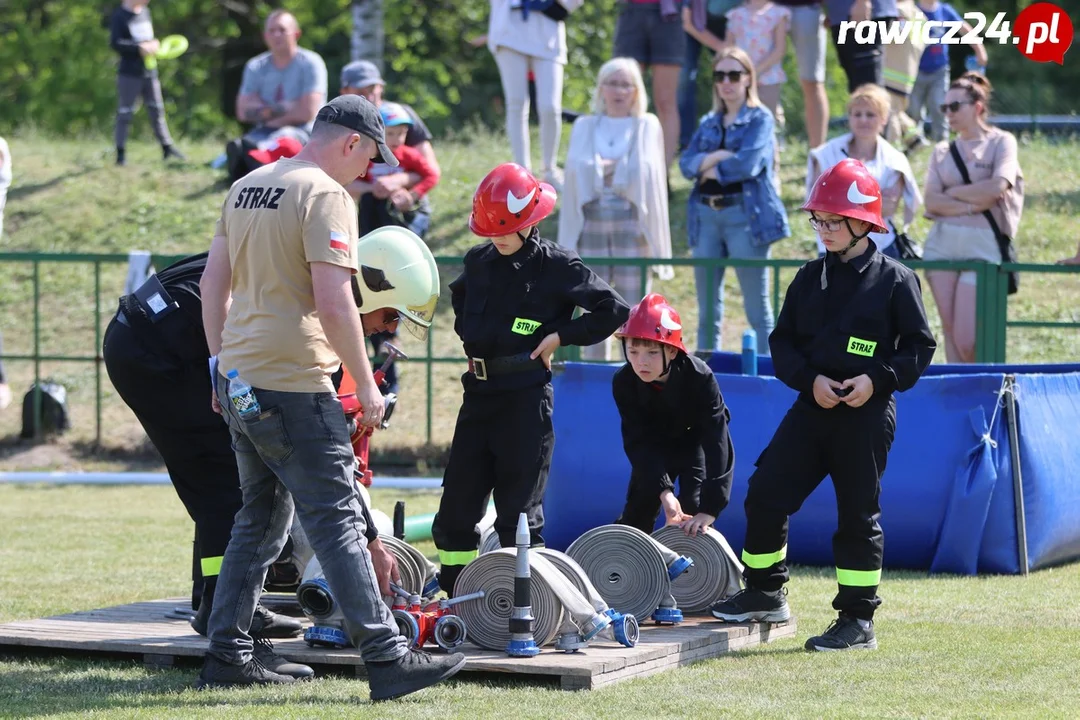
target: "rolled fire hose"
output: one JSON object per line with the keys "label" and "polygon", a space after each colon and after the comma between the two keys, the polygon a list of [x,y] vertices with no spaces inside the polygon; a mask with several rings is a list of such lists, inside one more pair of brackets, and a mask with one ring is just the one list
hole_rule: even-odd
{"label": "rolled fire hose", "polygon": [[[574,583],[547,558],[538,553],[530,552],[529,563],[533,578],[542,577],[562,605],[565,612],[563,625],[559,629],[555,644],[557,649],[571,652],[588,646],[589,641],[611,624],[611,619],[595,609],[589,599],[582,595]],[[536,600],[536,593],[532,592],[534,604]]]}
{"label": "rolled fire hose", "polygon": [[[381,541],[396,559],[400,576],[400,587],[410,594],[421,595],[425,582],[424,570],[418,561],[417,555],[424,563],[431,564],[421,554],[405,542],[391,536],[380,536]],[[394,597],[388,597],[383,599],[390,608],[394,601]]]}
{"label": "rolled fire hose", "polygon": [[652,617],[658,622],[679,622],[682,617],[671,594],[671,581],[685,571],[693,562],[690,558],[679,555],[636,528],[615,524],[598,527],[585,533],[572,543],[566,553],[580,565],[608,605],[621,613],[633,615],[637,618]]}
{"label": "rolled fire hose", "polygon": [[596,612],[611,619],[611,625],[600,634],[628,647],[633,647],[639,638],[640,630],[636,617],[630,614],[623,614],[611,608],[596,589],[581,566],[566,554],[547,548],[536,548],[533,553],[546,559],[560,571],[592,606]]}
{"label": "rolled fire hose", "polygon": [[710,526],[703,534],[688,536],[679,526],[669,525],[653,533],[652,537],[676,553],[694,558],[695,563],[671,583],[671,592],[680,609],[686,612],[698,612],[706,610],[714,604],[738,592],[741,588],[742,565],[723,535]]}
{"label": "rolled fire hose", "polygon": [[[461,604],[456,611],[468,629],[468,639],[484,649],[504,651],[510,641],[509,620],[514,604],[514,584],[516,553],[515,549],[500,549],[480,556],[466,566],[455,583],[455,595],[465,595],[482,590],[486,593],[482,599]],[[540,572],[532,575],[531,605],[534,617],[533,634],[536,644],[542,646],[551,642],[564,624],[564,609],[547,580]]]}
{"label": "rolled fire hose", "polygon": [[498,549],[502,546],[498,535],[493,526],[489,526],[482,532],[479,549],[479,554],[485,554]]}

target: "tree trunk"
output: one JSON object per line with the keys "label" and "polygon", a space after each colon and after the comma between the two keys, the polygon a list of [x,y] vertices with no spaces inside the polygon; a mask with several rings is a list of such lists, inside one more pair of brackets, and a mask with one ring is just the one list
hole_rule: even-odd
{"label": "tree trunk", "polygon": [[351,60],[368,60],[374,62],[382,71],[384,59],[384,23],[383,0],[352,0],[352,13],[353,27],[351,39]]}

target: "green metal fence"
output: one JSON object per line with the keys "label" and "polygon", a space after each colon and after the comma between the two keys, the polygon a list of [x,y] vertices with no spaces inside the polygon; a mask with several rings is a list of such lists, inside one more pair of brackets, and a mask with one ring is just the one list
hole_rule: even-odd
{"label": "green metal fence", "polygon": [[[113,254],[0,253],[0,266],[16,263],[27,263],[31,265],[32,307],[32,353],[4,353],[3,361],[33,362],[35,387],[41,383],[41,363],[53,361],[93,363],[95,370],[95,440],[101,445],[102,415],[102,325],[115,312],[116,298],[111,294],[102,305],[102,266],[128,263],[128,256]],[[976,363],[1001,363],[1006,361],[1006,341],[1009,327],[1080,329],[1080,321],[1008,321],[1008,272],[1019,271],[1031,282],[1034,274],[1080,273],[1080,267],[1018,263],[999,266],[981,262],[912,262],[912,268],[926,270],[975,271],[977,278],[977,294]],[[93,311],[94,345],[86,354],[76,355],[47,354],[42,352],[42,266],[54,263],[91,265],[93,276]],[[671,266],[736,267],[771,267],[771,293],[774,312],[778,312],[781,304],[780,268],[798,268],[806,261],[790,259],[751,260],[733,259],[699,259],[679,258],[664,262]],[[426,437],[430,444],[433,434],[434,387],[433,368],[436,363],[463,363],[463,355],[443,356],[435,355],[435,338],[438,327],[427,336],[425,354],[408,361],[424,363],[426,379]],[[584,261],[591,265],[626,265],[642,267],[641,295],[644,294],[648,267],[653,263],[647,259],[631,258],[588,258]],[[435,259],[443,268],[460,267],[461,256],[440,256]],[[578,358],[577,348],[562,348],[555,359],[573,360]],[[155,264],[161,268],[183,256],[160,255],[154,257]],[[35,396],[35,428],[41,427],[41,398],[39,392]],[[712,321],[711,306],[703,319],[706,324]],[[4,277],[11,277],[5,268]]]}

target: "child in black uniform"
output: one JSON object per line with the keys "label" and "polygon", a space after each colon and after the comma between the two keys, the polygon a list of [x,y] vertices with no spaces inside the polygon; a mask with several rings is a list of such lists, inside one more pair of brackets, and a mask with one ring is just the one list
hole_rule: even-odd
{"label": "child in black uniform", "polygon": [[[682,343],[682,327],[678,313],[658,294],[650,294],[634,307],[626,324],[615,334],[623,343],[627,364],[615,374],[611,388],[620,414],[624,447],[632,469],[625,507],[617,522],[652,533],[661,507],[667,524],[680,524],[687,534],[699,533],[712,525],[729,500],[734,461],[734,454],[728,428],[730,416],[713,373],[703,361],[688,354]],[[675,479],[679,481],[679,498],[674,495]]]}
{"label": "child in black uniform", "polygon": [[838,586],[833,605],[840,615],[822,635],[808,639],[807,650],[875,649],[873,614],[881,602],[876,592],[881,578],[883,537],[879,522],[880,482],[895,432],[895,392],[912,388],[930,362],[937,345],[928,325],[917,276],[905,266],[879,253],[867,234],[883,231],[880,186],[860,162],[847,158],[819,176],[803,209],[811,212],[810,221],[826,247],[827,255],[803,265],[790,285],[770,343],[776,376],[800,394],[756,464],[746,497],[747,531],[742,555],[746,590],[712,607],[713,616],[731,622],[780,622],[790,616],[785,596],[788,519],[828,474],[832,477],[837,498],[838,528],[832,539]]}
{"label": "child in black uniform", "polygon": [[[550,359],[560,345],[591,345],[605,340],[628,318],[629,306],[572,252],[540,237],[535,226],[555,207],[556,193],[550,185],[539,183],[525,168],[508,162],[489,173],[475,192],[470,228],[474,234],[492,239],[471,249],[464,258],[464,272],[450,284],[457,331],[469,360],[469,370],[462,377],[464,395],[443,480],[443,496],[431,530],[441,561],[440,585],[449,595],[464,565],[476,557],[479,538],[474,528],[485,512],[489,494],[493,494],[497,515],[495,527],[503,546],[513,546],[518,516],[522,511],[528,514],[532,544],[541,545],[543,522],[542,502],[554,443]],[[588,312],[574,319],[577,306]]]}

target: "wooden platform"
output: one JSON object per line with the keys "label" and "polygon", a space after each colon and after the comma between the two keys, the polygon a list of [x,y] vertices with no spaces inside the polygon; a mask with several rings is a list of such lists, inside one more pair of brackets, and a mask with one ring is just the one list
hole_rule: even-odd
{"label": "wooden platform", "polygon": [[[464,650],[468,657],[465,673],[499,673],[539,680],[557,681],[566,690],[591,689],[628,679],[644,676],[778,639],[795,637],[796,621],[773,625],[747,624],[725,624],[706,617],[691,617],[678,626],[659,627],[649,623],[642,627],[640,642],[632,649],[607,641],[595,642],[586,650],[568,655],[549,648],[533,659],[514,659],[499,652],[480,650],[467,643]],[[52,649],[79,655],[103,655],[140,658],[149,666],[167,667],[186,657],[193,663],[204,654],[208,640],[195,634],[185,620],[167,618],[165,614],[188,602],[181,598],[138,603],[0,625],[0,652],[14,652],[19,648]],[[309,647],[302,639],[274,640],[276,651],[292,660],[328,670],[334,667],[364,675],[363,664],[356,650],[333,650]]]}

